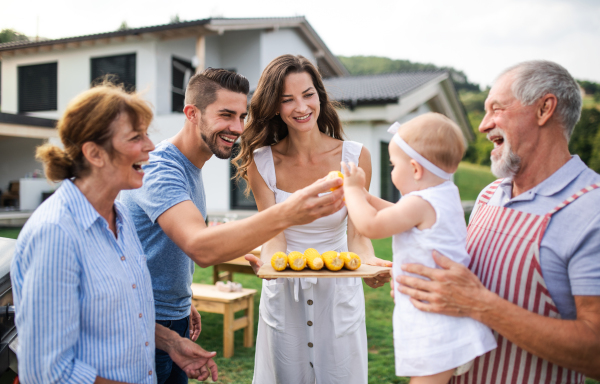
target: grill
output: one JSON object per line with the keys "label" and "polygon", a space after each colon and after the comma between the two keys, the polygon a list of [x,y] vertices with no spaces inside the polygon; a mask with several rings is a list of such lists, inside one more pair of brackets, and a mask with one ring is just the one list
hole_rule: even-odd
{"label": "grill", "polygon": [[12,239],[0,238],[0,377],[3,382],[5,378],[14,377],[18,372],[16,351],[18,342],[17,331],[15,326],[14,315],[15,311],[10,276],[10,266],[13,258],[16,241]]}

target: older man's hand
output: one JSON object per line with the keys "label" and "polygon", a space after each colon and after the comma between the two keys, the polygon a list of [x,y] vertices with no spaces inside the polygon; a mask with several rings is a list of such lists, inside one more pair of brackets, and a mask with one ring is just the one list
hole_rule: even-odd
{"label": "older man's hand", "polygon": [[416,308],[424,311],[460,317],[467,316],[479,320],[481,314],[489,309],[489,297],[494,294],[486,289],[476,276],[467,268],[461,264],[457,263],[434,251],[433,255],[436,262],[442,269],[429,268],[418,264],[406,264],[401,267],[407,272],[423,276],[429,280],[405,275],[396,277],[398,291],[409,296],[411,301]]}

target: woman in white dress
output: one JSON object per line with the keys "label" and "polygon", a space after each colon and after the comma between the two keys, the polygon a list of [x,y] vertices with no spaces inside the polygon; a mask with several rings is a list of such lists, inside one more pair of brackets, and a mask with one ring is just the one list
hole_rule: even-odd
{"label": "woman in white dress", "polygon": [[[370,153],[361,144],[342,140],[343,131],[333,104],[328,98],[319,73],[312,63],[302,56],[284,55],[273,60],[264,71],[251,101],[248,123],[242,136],[241,151],[237,158],[238,176],[248,180],[260,211],[282,202],[294,193],[334,170],[341,170],[339,161],[354,162],[364,169],[369,184],[371,173]],[[254,384],[286,383],[361,384],[367,383],[367,345],[363,286],[359,278],[280,278],[263,282],[255,357]],[[370,240],[357,233],[344,208],[336,213],[302,226],[291,227],[262,246],[261,260],[253,260],[258,264],[269,261],[274,252],[304,251],[308,248],[314,248],[321,253],[331,250],[342,251],[350,250],[361,256],[363,264],[392,266],[390,262],[376,258]],[[364,280],[371,287],[380,287],[389,280],[389,275]]]}

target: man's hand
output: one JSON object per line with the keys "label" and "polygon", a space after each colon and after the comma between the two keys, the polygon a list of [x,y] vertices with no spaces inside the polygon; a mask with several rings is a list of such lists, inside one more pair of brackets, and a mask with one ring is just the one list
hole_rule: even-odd
{"label": "man's hand", "polygon": [[216,354],[216,352],[208,352],[195,343],[188,339],[180,337],[172,346],[168,352],[172,360],[176,364],[185,372],[188,377],[201,381],[206,380],[210,374],[213,381],[217,381],[218,377],[218,369],[216,364],[212,359]]}
{"label": "man's hand", "polygon": [[341,177],[329,180],[323,178],[304,188],[295,192],[284,202],[278,205],[285,209],[284,214],[290,225],[301,225],[310,223],[319,218],[330,215],[338,211],[344,206],[343,198],[343,188],[339,188],[331,193],[319,196],[320,193],[329,192],[331,188],[339,187],[342,183]]}
{"label": "man's hand", "polygon": [[419,264],[408,264],[402,265],[402,269],[407,272],[423,276],[431,281],[415,277],[403,275],[396,278],[398,284],[398,290],[402,293],[410,296],[411,301],[415,307],[423,311],[437,313],[459,317],[468,316],[480,321],[480,315],[489,309],[489,297],[494,294],[486,289],[476,276],[467,268],[461,264],[452,261],[434,250],[433,255],[436,263],[444,269],[429,268]]}
{"label": "man's hand", "polygon": [[[364,281],[369,287],[374,288],[382,287],[385,283],[390,282],[391,277],[390,272],[385,272],[380,274],[373,278],[363,278]],[[374,256],[368,259],[365,259],[364,264],[369,265],[392,267],[392,262],[378,258]]]}
{"label": "man's hand", "polygon": [[201,316],[192,303],[190,311],[190,336],[189,336],[192,341],[196,341],[198,338],[201,332]]}
{"label": "man's hand", "polygon": [[366,175],[363,169],[356,166],[353,162],[347,163],[341,162],[342,169],[344,170],[344,187],[350,188],[352,187],[356,187],[360,189],[364,189],[366,180]]}

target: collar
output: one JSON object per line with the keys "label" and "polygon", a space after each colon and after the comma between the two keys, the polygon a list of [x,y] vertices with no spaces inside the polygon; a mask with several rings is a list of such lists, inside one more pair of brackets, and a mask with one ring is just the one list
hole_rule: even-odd
{"label": "collar", "polygon": [[[528,191],[514,198],[514,200],[533,200],[535,195],[547,196],[552,196],[560,192],[564,189],[588,167],[585,164],[578,155],[573,155],[570,160],[549,177]],[[503,192],[513,200],[512,195],[512,178],[506,178],[500,183],[499,188],[503,190]]]}

